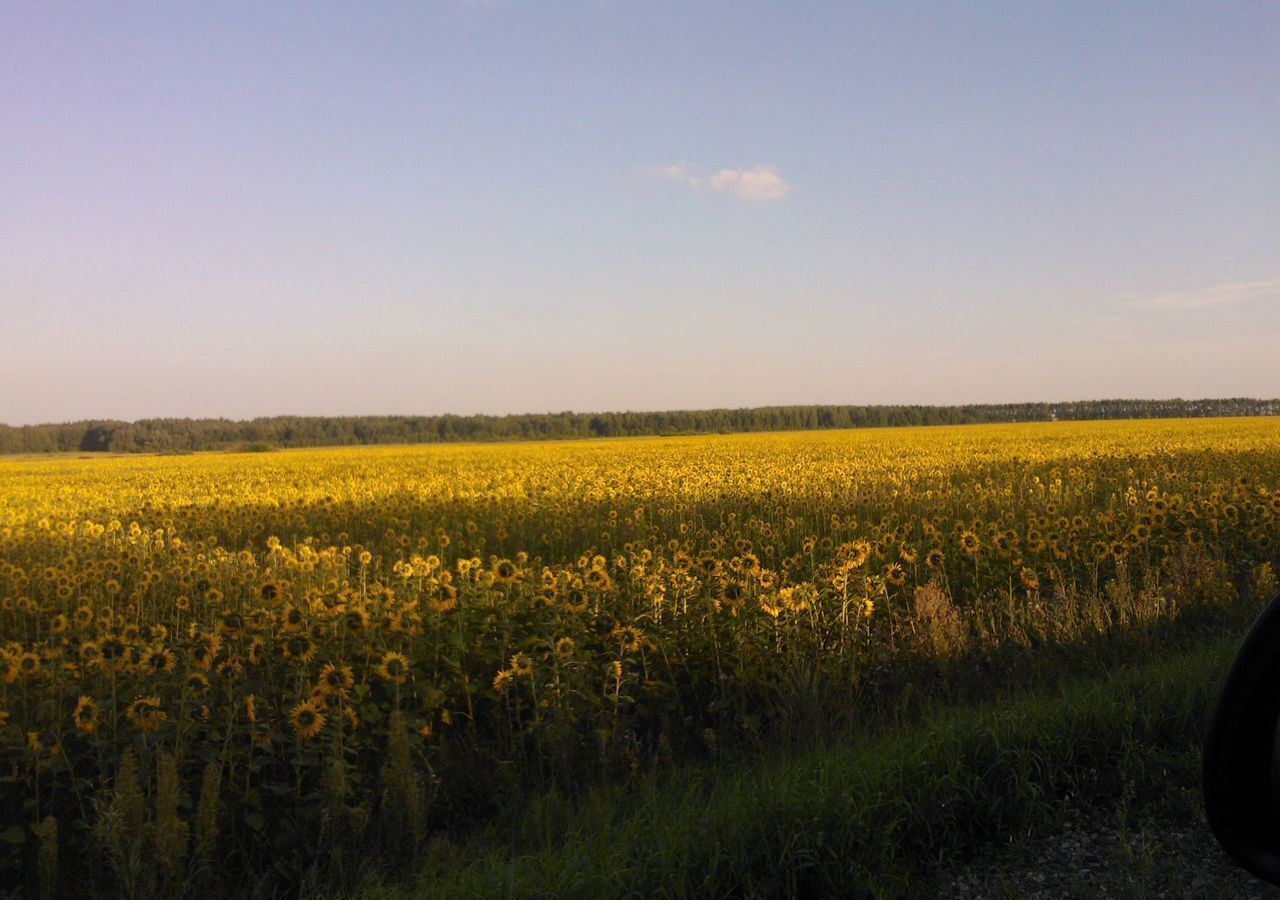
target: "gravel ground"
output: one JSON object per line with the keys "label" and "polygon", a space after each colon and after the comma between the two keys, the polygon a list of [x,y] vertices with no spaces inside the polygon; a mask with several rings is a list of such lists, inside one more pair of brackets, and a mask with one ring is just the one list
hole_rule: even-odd
{"label": "gravel ground", "polygon": [[1255,879],[1236,866],[1220,849],[1200,815],[1172,821],[1148,820],[1129,826],[1115,818],[1075,816],[1067,819],[1055,833],[1028,837],[1007,847],[993,849],[969,862],[948,869],[919,896],[963,900],[1054,900],[1058,898],[1087,898],[1091,900],[1137,900],[1141,898],[1221,898],[1225,900],[1261,900],[1280,897],[1280,890]]}

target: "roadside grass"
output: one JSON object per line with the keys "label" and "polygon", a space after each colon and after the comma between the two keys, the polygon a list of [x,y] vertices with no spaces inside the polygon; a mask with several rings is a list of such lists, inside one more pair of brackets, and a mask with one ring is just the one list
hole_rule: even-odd
{"label": "roadside grass", "polygon": [[824,738],[810,749],[728,766],[688,766],[639,778],[632,786],[600,786],[573,803],[548,791],[509,817],[462,841],[439,838],[428,846],[415,879],[407,885],[365,887],[365,898],[444,897],[570,897],[759,898],[813,896],[894,897],[929,896],[924,886],[943,864],[1054,821],[1066,809],[1157,809],[1174,801],[1186,807],[1185,788],[1198,782],[1198,747],[1209,709],[1238,642],[1236,629],[1192,646],[1139,656],[1137,664],[1118,663],[1108,672],[1071,676],[968,706],[935,708],[875,734]]}

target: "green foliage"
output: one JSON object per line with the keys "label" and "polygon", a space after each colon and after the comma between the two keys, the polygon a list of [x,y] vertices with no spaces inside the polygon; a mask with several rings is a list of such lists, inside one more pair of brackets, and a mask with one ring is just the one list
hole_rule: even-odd
{"label": "green foliage", "polygon": [[1233,398],[1192,400],[1117,400],[949,406],[832,405],[770,407],[689,411],[521,414],[502,416],[477,415],[325,417],[282,416],[241,421],[221,419],[147,419],[134,422],[94,421],[14,427],[0,424],[0,454],[64,452],[170,452],[223,449],[239,452],[266,452],[278,447],[311,447],[381,444],[405,444],[616,437],[1027,422],[1279,415],[1280,399]]}
{"label": "green foliage", "polygon": [[33,828],[39,840],[39,877],[40,893],[42,897],[49,898],[58,896],[59,856],[59,830],[57,818],[50,815]]}
{"label": "green foliage", "polygon": [[99,798],[99,808],[95,828],[122,895],[130,898],[148,896],[154,889],[154,869],[147,840],[146,799],[139,782],[139,767],[132,749],[124,751],[114,783],[114,788],[106,798]]}
{"label": "green foliage", "polygon": [[197,877],[206,877],[213,863],[214,853],[217,847],[219,827],[219,795],[221,788],[222,774],[220,765],[210,761],[205,767],[200,784],[195,822],[195,843],[193,853],[194,868]]}
{"label": "green foliage", "polygon": [[179,816],[181,786],[177,763],[173,755],[165,750],[157,753],[156,806],[153,828],[154,851],[159,873],[159,883],[166,896],[180,896],[184,890],[185,870],[190,828],[188,823]]}
{"label": "green foliage", "polygon": [[368,897],[461,898],[494,896],[584,898],[795,897],[799,896],[916,897],[938,861],[955,860],[994,839],[1048,823],[1066,806],[1107,808],[1121,795],[1134,807],[1166,804],[1172,785],[1195,783],[1199,771],[1195,748],[1221,677],[1235,649],[1234,636],[1136,666],[1121,666],[1095,679],[1069,678],[1047,687],[967,708],[938,708],[916,723],[877,735],[830,742],[826,747],[726,769],[692,768],[674,777],[651,778],[625,792],[601,788],[569,810],[553,796],[526,806],[514,846],[497,829],[466,843],[437,840],[418,881],[405,891],[369,889]]}

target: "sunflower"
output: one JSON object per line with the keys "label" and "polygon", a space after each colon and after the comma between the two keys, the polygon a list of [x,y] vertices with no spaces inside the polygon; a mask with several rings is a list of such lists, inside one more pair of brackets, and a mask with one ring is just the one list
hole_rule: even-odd
{"label": "sunflower", "polygon": [[168,639],[169,633],[167,627],[157,624],[155,625],[145,625],[139,629],[139,639],[145,643],[157,643]]}
{"label": "sunflower", "polygon": [[358,635],[364,632],[367,628],[369,624],[369,617],[367,612],[362,607],[354,606],[349,608],[343,613],[342,620],[345,625],[348,632],[353,635]]}
{"label": "sunflower", "polygon": [[126,717],[128,721],[140,730],[146,732],[154,732],[159,730],[168,718],[167,714],[161,707],[161,702],[158,696],[138,697],[126,708]]}
{"label": "sunflower", "polygon": [[269,610],[263,607],[258,607],[249,611],[245,615],[246,628],[251,631],[258,632],[269,630],[275,621],[275,615]]}
{"label": "sunflower", "polygon": [[62,746],[55,733],[48,728],[38,732],[34,731],[27,732],[29,748],[36,753],[46,753],[51,757],[56,757],[62,754]]}
{"label": "sunflower", "polygon": [[726,580],[721,584],[717,593],[717,598],[731,605],[738,603],[744,597],[744,590],[742,586],[736,582]]}
{"label": "sunflower", "polygon": [[86,641],[79,646],[79,655],[83,663],[87,666],[92,666],[101,660],[101,649],[99,643],[92,641]]}
{"label": "sunflower", "polygon": [[1040,584],[1038,577],[1034,571],[1027,567],[1022,567],[1019,574],[1020,581],[1024,588],[1029,591],[1033,591],[1038,589]]}
{"label": "sunflower", "polygon": [[339,694],[351,689],[354,684],[354,673],[350,666],[340,666],[329,662],[321,670],[317,686],[326,694]]}
{"label": "sunflower", "polygon": [[207,642],[202,641],[190,650],[190,658],[193,665],[200,669],[207,671],[212,669],[215,659],[217,651]]}
{"label": "sunflower", "polygon": [[261,663],[266,646],[265,640],[259,636],[253,639],[247,652],[248,661],[252,665],[257,665]]}
{"label": "sunflower", "polygon": [[445,582],[440,585],[439,597],[431,600],[431,605],[434,611],[438,613],[446,612],[452,609],[457,605],[458,597],[458,592],[454,586]]}
{"label": "sunflower", "polygon": [[72,716],[76,729],[87,734],[94,733],[99,723],[99,709],[96,703],[91,697],[81,695]]}
{"label": "sunflower", "polygon": [[505,694],[511,686],[515,677],[514,673],[509,669],[502,669],[495,676],[492,683],[493,689],[500,694]]}
{"label": "sunflower", "polygon": [[571,585],[564,598],[563,605],[565,609],[571,613],[582,613],[587,609],[588,603],[588,596],[582,589],[581,585]]}
{"label": "sunflower", "polygon": [[298,609],[290,604],[286,604],[280,614],[280,619],[281,627],[287,631],[296,631],[302,628],[305,624],[305,619],[302,612]]}
{"label": "sunflower", "polygon": [[566,637],[562,637],[555,642],[554,649],[556,656],[561,657],[568,657],[572,655],[576,649],[576,645],[572,638]]}
{"label": "sunflower", "polygon": [[186,682],[187,687],[195,696],[202,696],[210,690],[211,683],[208,677],[203,672],[197,671],[188,675]]}
{"label": "sunflower", "polygon": [[307,740],[316,736],[322,731],[326,723],[326,717],[315,702],[311,700],[307,700],[296,705],[290,713],[290,723],[296,735],[303,740]]}
{"label": "sunflower", "polygon": [[227,613],[222,616],[219,621],[219,628],[222,633],[230,637],[236,637],[240,635],[244,628],[244,621],[243,617],[235,613]]}
{"label": "sunflower", "polygon": [[381,630],[387,632],[395,632],[403,630],[399,623],[399,615],[388,612],[383,612],[375,618],[376,627]]}
{"label": "sunflower", "polygon": [[896,586],[900,586],[905,582],[906,578],[905,572],[901,564],[895,562],[889,564],[886,569],[885,576],[885,580],[890,584]]}
{"label": "sunflower", "polygon": [[600,567],[594,567],[585,572],[584,579],[586,585],[597,590],[606,591],[610,589],[611,585],[611,579],[607,571]]}
{"label": "sunflower", "polygon": [[24,651],[12,660],[6,680],[12,682],[20,678],[26,679],[36,675],[42,670],[42,662],[38,655],[29,651]]}
{"label": "sunflower", "polygon": [[847,565],[851,568],[857,568],[862,566],[870,557],[872,550],[871,546],[867,541],[863,540],[854,543],[849,549],[846,561]]}
{"label": "sunflower", "polygon": [[976,533],[971,530],[966,530],[960,536],[960,544],[962,549],[967,553],[971,555],[977,554],[981,547],[981,543]]}
{"label": "sunflower", "polygon": [[609,636],[619,643],[622,653],[633,654],[639,652],[647,642],[643,632],[639,629],[632,626],[615,627]]}
{"label": "sunflower", "polygon": [[936,548],[929,551],[925,560],[927,567],[935,571],[941,569],[945,560],[944,552],[940,549]]}
{"label": "sunflower", "polygon": [[310,662],[315,656],[317,651],[316,644],[305,633],[288,638],[282,645],[282,654],[287,659],[294,659],[302,663]]}
{"label": "sunflower", "polygon": [[403,654],[393,651],[387,651],[375,670],[378,675],[384,679],[401,685],[406,681],[410,671],[410,662]]}
{"label": "sunflower", "polygon": [[494,565],[493,572],[494,581],[499,584],[508,585],[517,582],[519,579],[520,572],[515,563],[508,559],[501,559]]}
{"label": "sunflower", "polygon": [[155,675],[172,672],[176,664],[176,658],[173,652],[163,647],[157,647],[145,652],[140,663],[141,670],[148,674]]}
{"label": "sunflower", "polygon": [[808,597],[806,593],[799,590],[795,587],[785,587],[778,592],[778,600],[786,610],[794,614],[802,613],[809,608]]}
{"label": "sunflower", "polygon": [[113,670],[122,668],[128,664],[129,656],[129,646],[117,637],[109,636],[102,641],[99,646],[99,660],[105,668]]}
{"label": "sunflower", "polygon": [[513,674],[519,677],[531,676],[533,671],[533,660],[525,653],[521,652],[512,656],[510,660],[510,667]]}

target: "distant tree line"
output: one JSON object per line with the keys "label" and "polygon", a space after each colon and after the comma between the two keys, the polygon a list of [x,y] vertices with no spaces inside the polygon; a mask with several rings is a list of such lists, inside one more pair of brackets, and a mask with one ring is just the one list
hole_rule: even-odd
{"label": "distant tree line", "polygon": [[1234,398],[1194,400],[1104,400],[1055,403],[985,404],[954,406],[917,406],[855,405],[789,406],[693,411],[523,414],[502,416],[475,415],[320,417],[281,416],[240,421],[224,419],[147,419],[136,421],[87,421],[14,427],[0,424],[0,453],[89,452],[179,452],[236,448],[240,449],[588,438],[854,428],[1082,420],[1280,415],[1280,400]]}

